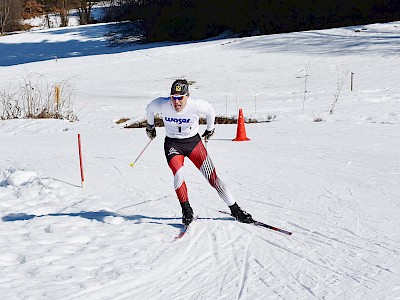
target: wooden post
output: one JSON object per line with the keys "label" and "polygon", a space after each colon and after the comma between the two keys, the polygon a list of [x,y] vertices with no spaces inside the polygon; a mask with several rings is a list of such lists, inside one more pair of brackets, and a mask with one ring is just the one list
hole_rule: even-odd
{"label": "wooden post", "polygon": [[353,91],[353,78],[354,74],[355,73],[351,72],[351,91]]}
{"label": "wooden post", "polygon": [[58,112],[60,102],[61,98],[61,92],[60,87],[59,85],[55,85],[55,96],[54,96],[56,104],[57,112]]}
{"label": "wooden post", "polygon": [[79,156],[80,166],[81,182],[82,188],[84,188],[84,174],[83,170],[82,155],[81,143],[80,134],[78,134],[78,144]]}

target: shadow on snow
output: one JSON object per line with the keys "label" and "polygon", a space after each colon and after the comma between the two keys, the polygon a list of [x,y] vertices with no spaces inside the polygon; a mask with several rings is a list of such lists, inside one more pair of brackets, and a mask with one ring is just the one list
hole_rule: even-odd
{"label": "shadow on snow", "polygon": [[[0,37],[0,66],[13,66],[28,63],[68,58],[90,56],[95,55],[114,54],[126,52],[167,46],[171,46],[184,43],[162,42],[145,44],[133,43],[122,46],[110,46],[110,42],[105,36],[110,29],[109,24],[98,24],[91,25],[30,32],[24,34],[29,37],[30,34],[34,35],[38,42],[24,42],[17,39],[20,34],[15,34],[16,42],[2,42],[5,40]],[[57,38],[46,39],[49,35],[55,35]],[[57,36],[60,36],[59,41]]]}
{"label": "shadow on snow", "polygon": [[[111,212],[104,210],[98,211],[83,211],[75,213],[52,213],[48,214],[40,215],[21,213],[14,213],[6,215],[2,217],[2,221],[5,222],[26,221],[31,220],[35,218],[50,217],[60,217],[64,216],[71,217],[78,217],[82,218],[96,221],[106,223],[105,218],[110,217],[119,217],[124,219],[128,221],[137,221],[138,223],[142,223],[141,220],[150,220],[146,223],[162,224],[166,224],[176,228],[183,228],[183,226],[180,222],[182,218],[174,217],[154,217],[142,215],[122,215],[117,213]],[[228,217],[208,218],[198,217],[197,220],[235,220],[232,218]],[[178,223],[173,223],[167,224],[161,221],[178,221]]]}
{"label": "shadow on snow", "polygon": [[[202,41],[176,42],[165,42],[142,44],[134,43],[123,46],[110,47],[109,41],[105,36],[110,29],[111,24],[98,24],[92,25],[40,31],[24,34],[33,34],[37,36],[37,42],[3,43],[0,37],[0,66],[10,66],[28,63],[65,58],[80,57],[96,55],[113,54],[161,47],[204,42],[212,40],[223,40],[224,36],[217,37]],[[400,50],[399,42],[400,38],[397,22],[393,22],[393,29],[383,33],[377,33],[369,30],[357,32],[357,27],[342,28],[340,33],[334,33],[328,30],[287,33],[276,35],[268,35],[260,37],[241,38],[231,39],[227,42],[221,42],[221,45],[253,51],[288,53],[316,54],[320,55],[327,54],[335,55],[352,54],[357,54],[361,52],[376,52],[378,48],[381,54],[398,54]],[[45,35],[59,35],[61,40],[47,40]],[[42,34],[44,39],[39,39]],[[70,40],[65,40],[66,36]]]}
{"label": "shadow on snow", "polygon": [[262,37],[239,39],[226,44],[232,44],[231,47],[246,49],[248,51],[256,51],[270,53],[293,53],[311,55],[337,55],[339,56],[348,54],[375,53],[378,51],[380,55],[388,55],[399,54],[400,50],[400,34],[399,22],[394,22],[387,25],[393,28],[389,29],[391,30],[375,32],[373,28],[366,27],[365,30],[359,30],[362,26],[345,27],[336,32],[329,29],[323,30],[315,30],[299,32],[268,35]]}

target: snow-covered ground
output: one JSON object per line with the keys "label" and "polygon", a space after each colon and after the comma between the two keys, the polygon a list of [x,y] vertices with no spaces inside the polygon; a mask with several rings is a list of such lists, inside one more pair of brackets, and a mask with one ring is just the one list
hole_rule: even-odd
{"label": "snow-covered ground", "polygon": [[[39,31],[0,37],[0,91],[16,84],[27,74],[43,74],[50,83],[71,79],[76,91],[74,110],[80,121],[72,123],[59,120],[0,120],[0,289],[2,299],[324,299],[400,299],[400,154],[400,22],[357,27],[243,38],[220,39],[193,43],[164,43],[116,48],[107,47],[103,34],[107,29],[106,24]],[[236,125],[217,125],[214,139],[208,143],[208,149],[220,177],[230,188],[238,203],[256,219],[293,232],[291,236],[236,222],[217,211],[226,209],[225,204],[188,160],[185,167],[190,200],[199,218],[181,240],[173,241],[181,229],[180,208],[173,189],[173,178],[163,155],[163,128],[158,128],[158,136],[132,169],[129,165],[149,141],[143,129],[125,129],[114,122],[123,117],[131,118],[127,123],[144,118],[145,106],[155,97],[168,94],[172,80],[183,77],[192,81],[191,95],[211,102],[219,115],[235,115],[241,107],[246,117],[264,120],[270,116],[276,116],[272,122],[245,125],[249,142],[231,142],[236,133]],[[81,134],[86,188],[81,188],[77,141],[77,133]],[[340,93],[332,116],[328,113],[338,89]],[[350,75],[354,72],[354,88],[350,91]],[[345,83],[341,89],[337,82],[343,79]]]}

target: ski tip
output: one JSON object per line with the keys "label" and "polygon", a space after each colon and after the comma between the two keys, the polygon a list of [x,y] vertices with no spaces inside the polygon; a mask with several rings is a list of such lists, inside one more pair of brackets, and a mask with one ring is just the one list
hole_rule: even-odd
{"label": "ski tip", "polygon": [[198,219],[198,216],[195,216],[192,221],[192,222],[187,225],[183,225],[183,229],[182,227],[181,231],[178,236],[175,237],[174,241],[181,239],[187,232],[192,224]]}

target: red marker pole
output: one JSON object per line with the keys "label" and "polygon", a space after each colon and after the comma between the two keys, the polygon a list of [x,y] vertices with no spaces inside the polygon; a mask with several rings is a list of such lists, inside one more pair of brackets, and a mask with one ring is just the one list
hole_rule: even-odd
{"label": "red marker pole", "polygon": [[79,156],[80,166],[81,180],[82,188],[84,188],[84,174],[83,170],[82,155],[81,143],[80,134],[78,134],[78,142]]}

